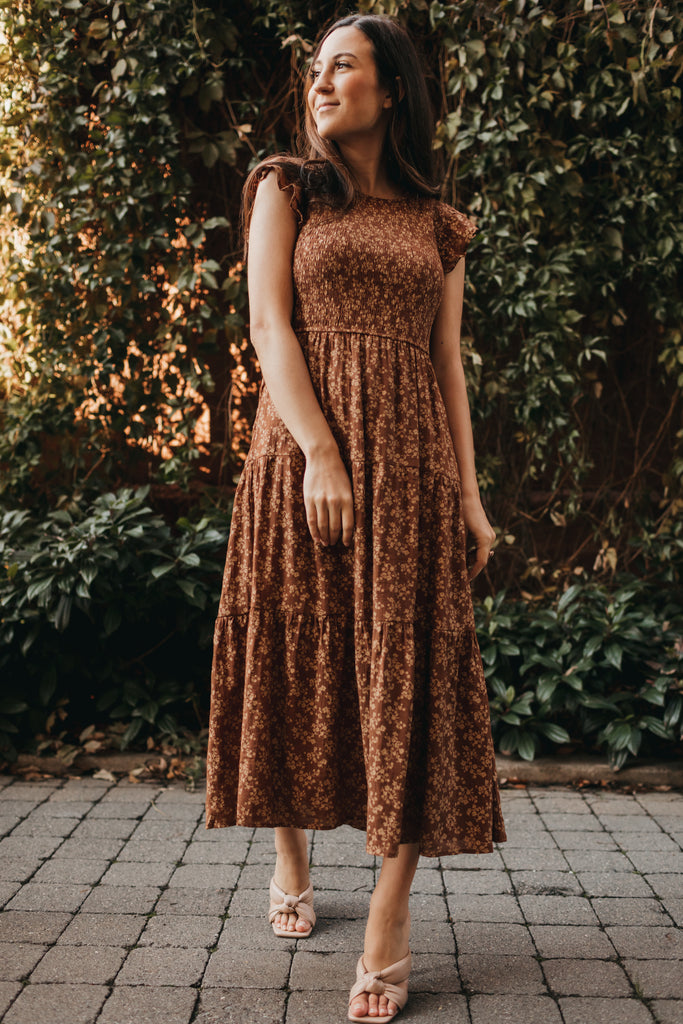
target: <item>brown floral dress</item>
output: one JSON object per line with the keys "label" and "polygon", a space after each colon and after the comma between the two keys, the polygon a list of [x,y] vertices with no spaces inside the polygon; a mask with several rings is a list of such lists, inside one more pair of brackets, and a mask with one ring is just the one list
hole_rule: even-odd
{"label": "brown floral dress", "polygon": [[310,539],[303,501],[304,458],[263,386],[248,457],[235,496],[223,589],[216,626],[207,767],[206,828],[240,825],[330,829],[345,823],[367,831],[367,852],[395,857],[399,843],[419,842],[423,856],[488,852],[506,838],[497,785],[486,688],[476,636],[466,567],[459,476],[444,406],[429,356],[430,332],[442,295],[444,277],[455,265],[477,230],[471,221],[448,205],[422,196],[389,201],[360,195],[346,212],[317,207],[304,217],[298,187],[277,170],[280,189],[288,188],[300,225],[293,261],[295,296],[293,326],[305,354],[312,381],[352,481],[356,521],[353,544],[324,547]]}

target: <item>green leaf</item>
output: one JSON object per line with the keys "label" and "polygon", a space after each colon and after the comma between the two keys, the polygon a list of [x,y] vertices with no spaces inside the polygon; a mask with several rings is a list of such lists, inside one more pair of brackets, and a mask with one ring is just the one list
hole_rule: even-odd
{"label": "green leaf", "polygon": [[201,564],[201,560],[198,554],[194,552],[190,552],[180,556],[178,560],[182,564],[189,567],[199,567]]}
{"label": "green leaf", "polygon": [[4,715],[18,714],[29,709],[29,705],[24,701],[14,697],[4,696],[0,696],[0,713]]}
{"label": "green leaf", "polygon": [[151,572],[151,578],[158,579],[175,570],[176,566],[175,562],[168,562],[152,567]]}
{"label": "green leaf", "polygon": [[520,756],[525,760],[531,761],[534,760],[536,749],[533,737],[527,733],[523,733],[518,737],[517,750]]}
{"label": "green leaf", "polygon": [[609,725],[605,731],[608,736],[610,746],[615,750],[619,750],[627,747],[631,739],[631,726],[625,723],[615,723]]}
{"label": "green leaf", "polygon": [[109,34],[109,22],[105,19],[95,19],[89,24],[88,31],[88,35],[93,37],[96,39],[105,39]]}
{"label": "green leaf", "polygon": [[196,583],[182,579],[179,579],[176,581],[178,586],[188,597],[193,598],[195,597]]}
{"label": "green leaf", "polygon": [[548,677],[544,677],[539,682],[536,689],[536,695],[539,702],[544,703],[552,697],[559,683],[558,678]]}
{"label": "green leaf", "polygon": [[616,643],[610,643],[605,646],[603,653],[608,663],[618,670],[620,670],[622,665],[622,659],[623,651],[621,646]]}
{"label": "green leaf", "polygon": [[667,726],[664,722],[651,716],[642,716],[641,721],[649,731],[663,739],[668,740],[674,740],[674,735],[673,730]]}
{"label": "green leaf", "polygon": [[554,743],[558,744],[562,744],[570,742],[571,738],[568,732],[562,727],[554,723],[544,722],[538,725],[539,731]]}
{"label": "green leaf", "polygon": [[54,577],[49,577],[37,581],[29,585],[26,592],[26,597],[29,602],[40,596],[52,587],[54,581]]}
{"label": "green leaf", "polygon": [[564,612],[571,604],[580,592],[580,587],[577,583],[568,587],[561,596],[557,605],[558,613]]}

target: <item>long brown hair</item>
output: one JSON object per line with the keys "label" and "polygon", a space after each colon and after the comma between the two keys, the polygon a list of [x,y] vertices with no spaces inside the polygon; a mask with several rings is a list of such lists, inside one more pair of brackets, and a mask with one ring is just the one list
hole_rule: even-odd
{"label": "long brown hair", "polygon": [[[353,26],[363,32],[371,42],[380,85],[390,93],[392,100],[390,119],[385,138],[384,148],[387,176],[398,187],[413,194],[435,197],[440,193],[433,152],[434,117],[423,72],[414,43],[400,23],[391,17],[380,15],[352,14],[337,20],[320,37],[311,59],[314,64],[325,40],[338,28]],[[257,183],[265,166],[276,166],[296,189],[300,206],[316,202],[345,209],[354,200],[357,187],[336,143],[319,136],[307,99],[312,80],[306,71],[304,88],[305,134],[300,156],[281,154],[270,157],[258,164],[248,176],[243,190],[242,223],[243,231],[247,231]],[[403,86],[403,95],[399,97],[398,78]]]}

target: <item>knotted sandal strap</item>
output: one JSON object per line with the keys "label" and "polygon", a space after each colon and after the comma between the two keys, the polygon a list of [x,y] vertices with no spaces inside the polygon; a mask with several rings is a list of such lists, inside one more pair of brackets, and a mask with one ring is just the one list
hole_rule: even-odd
{"label": "knotted sandal strap", "polygon": [[270,883],[270,894],[271,904],[269,914],[269,923],[273,922],[277,914],[294,912],[301,918],[309,922],[312,928],[316,921],[316,916],[313,906],[313,890],[310,884],[302,894],[298,895],[286,894],[275,882],[273,877]]}
{"label": "knotted sandal strap", "polygon": [[[362,955],[359,959],[356,968],[357,979],[350,992],[349,1005],[361,994],[368,994],[385,995],[388,1001],[394,1002],[401,1010],[405,1005],[408,998],[408,988],[407,984],[412,962],[411,952],[406,957],[384,969],[380,971],[366,971]],[[381,1019],[373,1016],[372,1020]],[[363,1021],[367,1018],[356,1018]]]}

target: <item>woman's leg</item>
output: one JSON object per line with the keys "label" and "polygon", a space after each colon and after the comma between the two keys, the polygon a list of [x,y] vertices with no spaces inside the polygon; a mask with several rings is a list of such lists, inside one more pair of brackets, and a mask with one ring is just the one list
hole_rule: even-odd
{"label": "woman's leg", "polygon": [[[370,910],[365,934],[364,961],[367,970],[376,971],[388,967],[406,956],[409,950],[410,921],[409,908],[409,895],[419,856],[419,844],[400,844],[398,857],[392,858],[383,858],[380,874],[370,902]],[[351,1012],[356,1016],[377,1015],[379,1019],[393,1015],[399,1008],[384,996],[370,994],[358,996],[351,1005]]]}
{"label": "woman's leg", "polygon": [[[305,830],[287,827],[276,827],[275,832],[275,846],[277,858],[274,876],[276,884],[286,893],[298,895],[304,892],[309,884],[309,867],[308,846]],[[296,912],[276,914],[275,923],[293,932],[307,933],[311,927],[308,921],[298,917]]]}

